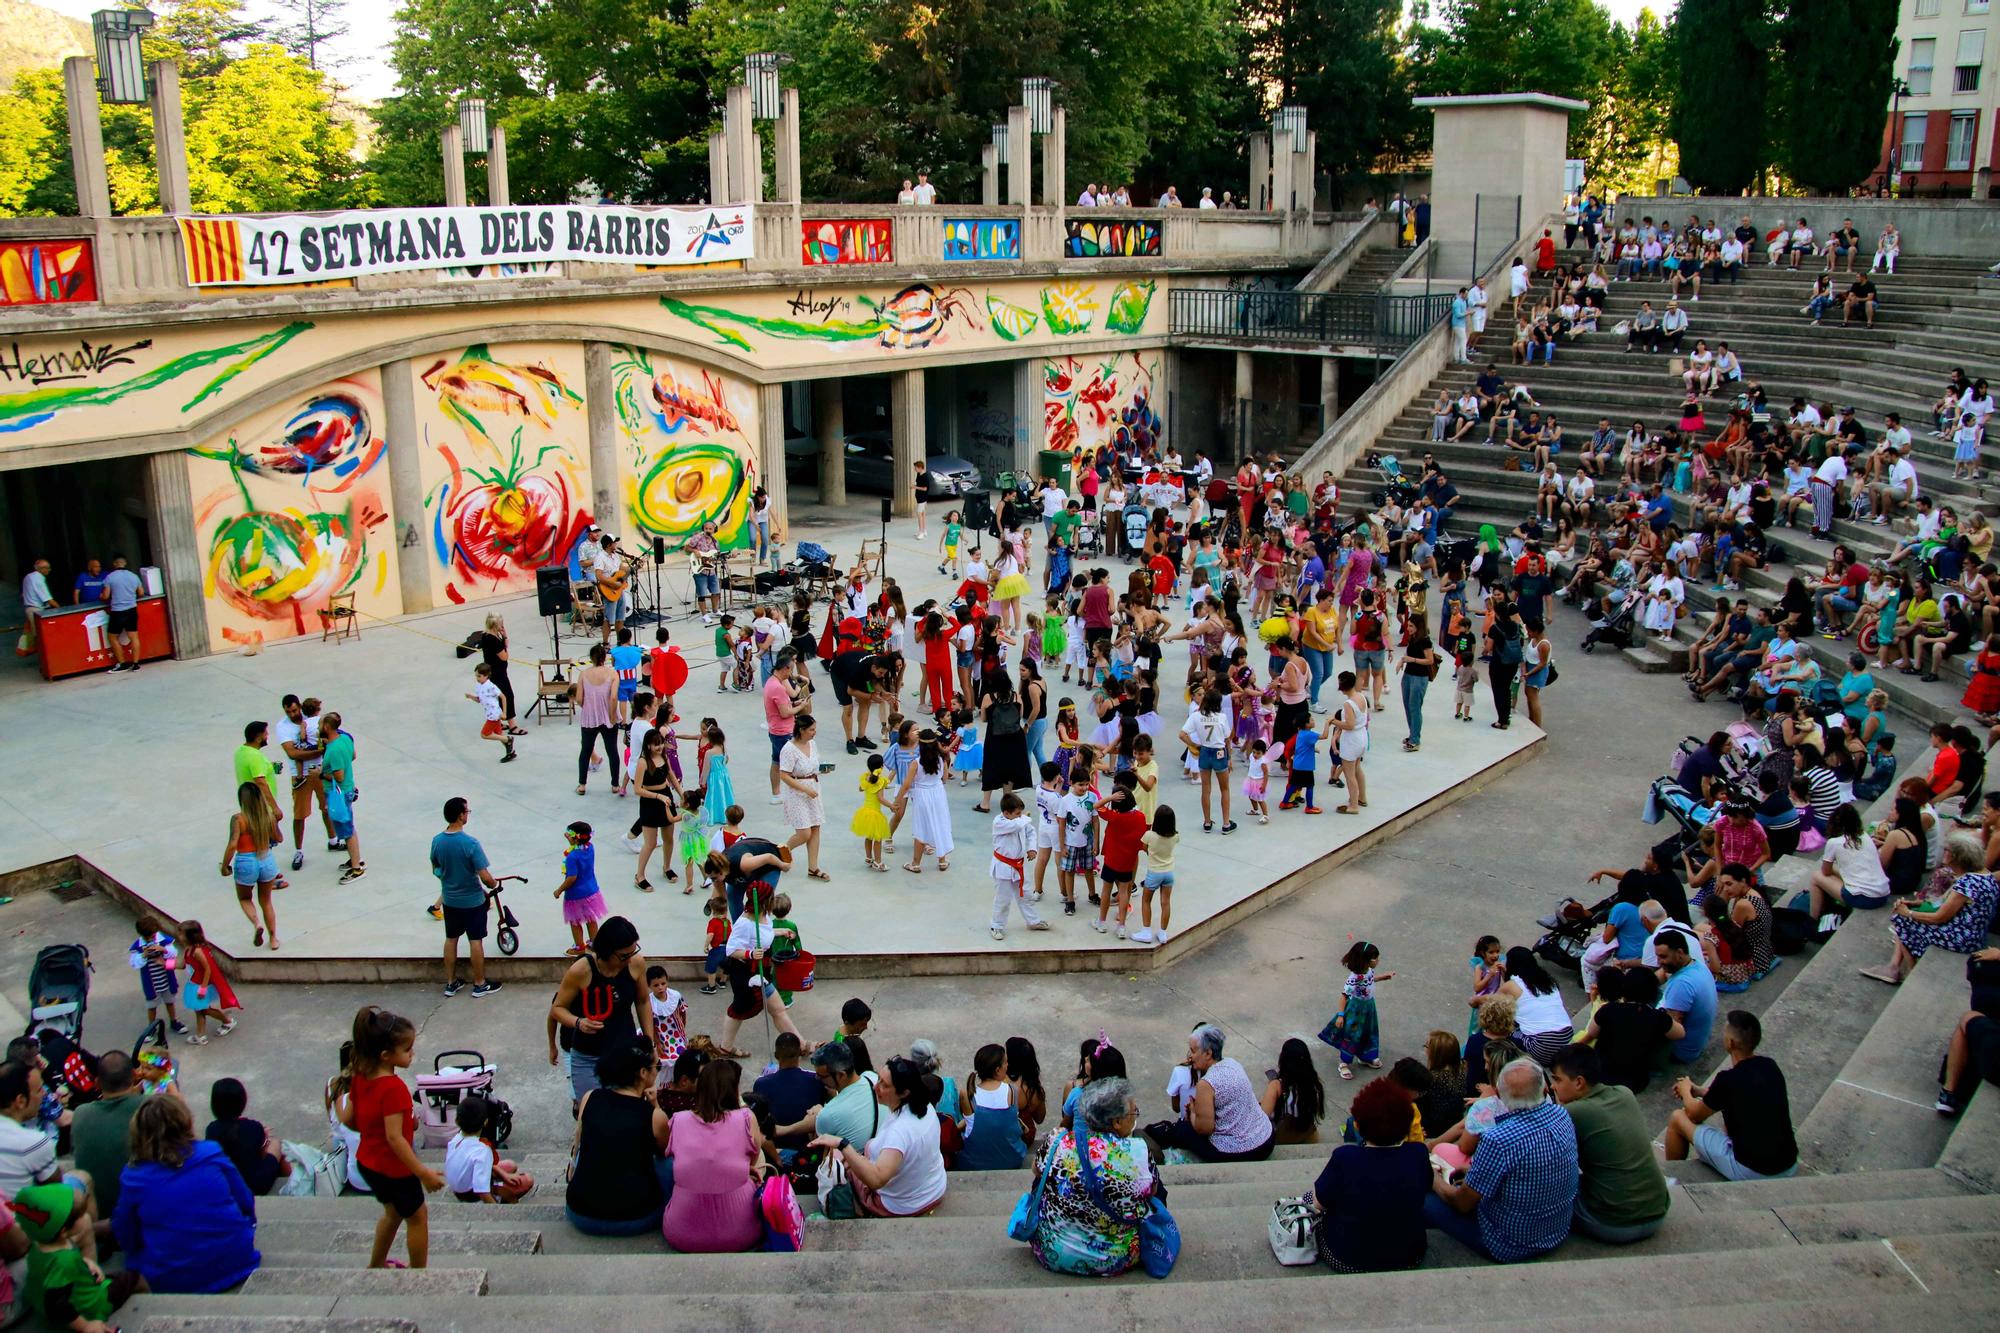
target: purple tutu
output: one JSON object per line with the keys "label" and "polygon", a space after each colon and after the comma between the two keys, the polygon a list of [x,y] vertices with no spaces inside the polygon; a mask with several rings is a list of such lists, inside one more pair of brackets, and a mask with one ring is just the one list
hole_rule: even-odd
{"label": "purple tutu", "polygon": [[600,890],[582,898],[573,899],[565,897],[562,905],[564,922],[568,925],[586,924],[592,922],[601,922],[611,915]]}

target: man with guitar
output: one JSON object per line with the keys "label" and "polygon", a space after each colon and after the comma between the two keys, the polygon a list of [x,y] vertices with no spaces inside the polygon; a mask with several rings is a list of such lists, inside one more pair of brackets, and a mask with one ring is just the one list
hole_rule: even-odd
{"label": "man with guitar", "polygon": [[720,577],[724,562],[715,533],[715,525],[712,521],[703,523],[700,531],[686,544],[693,564],[693,579],[696,597],[702,611],[704,625],[711,625],[720,610]]}
{"label": "man with guitar", "polygon": [[608,643],[615,630],[623,626],[632,609],[629,587],[633,561],[617,552],[617,539],[611,533],[603,533],[598,551],[590,555],[586,571],[592,578],[598,590],[603,607],[601,642]]}

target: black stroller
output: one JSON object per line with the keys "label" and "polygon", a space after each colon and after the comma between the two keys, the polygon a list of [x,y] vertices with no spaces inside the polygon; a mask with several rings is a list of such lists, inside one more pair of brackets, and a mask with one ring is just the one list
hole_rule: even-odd
{"label": "black stroller", "polygon": [[1607,645],[1620,650],[1632,647],[1636,614],[1634,599],[1628,598],[1606,619],[1595,623],[1579,648],[1586,654],[1592,653],[1597,645]]}
{"label": "black stroller", "polygon": [[39,950],[32,965],[29,983],[29,1032],[52,1029],[73,1043],[81,1044],[92,970],[88,948],[81,944],[48,945]]}
{"label": "black stroller", "polygon": [[1580,971],[1581,959],[1593,940],[1601,936],[1612,906],[1616,900],[1614,895],[1588,907],[1570,896],[1561,899],[1552,913],[1537,920],[1545,932],[1533,946],[1533,952],[1544,961],[1574,972]]}

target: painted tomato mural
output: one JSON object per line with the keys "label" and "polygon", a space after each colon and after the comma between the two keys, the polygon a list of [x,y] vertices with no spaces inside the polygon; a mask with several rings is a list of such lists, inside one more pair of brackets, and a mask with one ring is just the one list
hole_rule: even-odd
{"label": "painted tomato mural", "polygon": [[[547,444],[528,457],[518,428],[511,437],[507,463],[496,467],[461,466],[449,447],[440,448],[451,469],[436,494],[433,516],[433,539],[437,558],[459,578],[493,588],[547,565],[562,563],[589,521],[562,474],[536,471],[546,456],[561,453],[560,445]],[[464,597],[454,583],[445,590],[454,602]]]}

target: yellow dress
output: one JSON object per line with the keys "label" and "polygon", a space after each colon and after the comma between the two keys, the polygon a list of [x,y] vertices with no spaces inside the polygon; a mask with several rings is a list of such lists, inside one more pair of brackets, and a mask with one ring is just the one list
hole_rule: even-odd
{"label": "yellow dress", "polygon": [[852,818],[850,828],[855,835],[865,840],[881,841],[887,839],[890,833],[890,822],[883,808],[881,794],[890,781],[887,768],[863,772],[858,780],[858,787],[863,796],[863,802]]}

